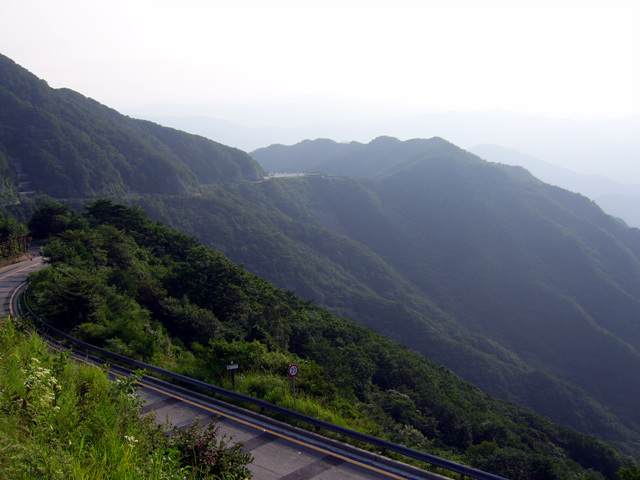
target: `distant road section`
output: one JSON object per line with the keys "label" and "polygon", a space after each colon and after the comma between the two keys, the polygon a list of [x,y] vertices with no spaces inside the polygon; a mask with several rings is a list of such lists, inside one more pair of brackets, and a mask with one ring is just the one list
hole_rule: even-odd
{"label": "distant road section", "polygon": [[33,259],[14,264],[0,268],[0,315],[4,317],[8,315],[14,314],[10,305],[11,299],[14,293],[19,286],[26,281],[28,274],[46,266],[42,262],[42,257],[34,255]]}

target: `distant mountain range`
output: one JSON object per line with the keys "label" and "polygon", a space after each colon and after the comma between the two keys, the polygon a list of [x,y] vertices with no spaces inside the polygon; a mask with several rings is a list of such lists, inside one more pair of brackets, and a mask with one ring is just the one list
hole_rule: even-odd
{"label": "distant mountain range", "polygon": [[[34,192],[77,201],[102,195],[143,207],[150,217],[193,235],[267,280],[403,343],[489,392],[616,445],[620,450],[640,458],[640,377],[640,230],[630,228],[603,212],[592,200],[536,179],[524,168],[488,162],[440,137],[402,141],[385,135],[367,143],[339,143],[329,140],[306,141],[290,147],[274,146],[247,153],[148,122],[130,119],[72,91],[52,89],[5,57],[0,57],[0,172],[5,189],[5,203],[18,197],[21,181],[29,181]],[[327,174],[262,180],[263,170],[323,171]],[[22,208],[38,200],[23,200]]]}
{"label": "distant mountain range", "polygon": [[[386,120],[329,121],[326,113],[318,112],[318,120],[311,122],[313,111],[303,118],[296,126],[251,127],[202,115],[194,116],[174,108],[174,116],[163,116],[152,110],[140,110],[136,114],[153,121],[207,137],[249,151],[276,144],[289,145],[300,143],[306,139],[333,139],[347,144],[356,139],[365,144],[371,139],[384,135],[407,139],[440,136],[490,161],[523,166],[544,181],[585,195],[595,200],[609,213],[622,219],[631,226],[640,227],[640,198],[637,193],[640,189],[640,141],[637,134],[640,130],[640,116],[616,120],[580,121],[527,116],[498,111],[478,113],[448,113],[407,116]],[[255,114],[260,117],[277,116],[278,107]],[[262,165],[269,171],[269,165]]]}
{"label": "distant mountain range", "polygon": [[[250,112],[255,124],[247,127],[248,118],[233,122],[221,120],[202,112],[195,116],[186,108],[173,108],[171,116],[163,115],[156,109],[138,110],[133,115],[201,135],[249,151],[275,144],[292,145],[307,139],[330,138],[339,142],[357,141],[365,143],[380,136],[391,136],[402,139],[442,137],[465,149],[470,149],[478,145],[492,144],[519,151],[548,163],[586,175],[601,175],[623,183],[640,183],[640,164],[637,159],[640,152],[640,115],[621,119],[584,121],[520,115],[503,111],[434,113],[388,118],[366,118],[334,120],[327,112],[313,111],[295,116],[295,110],[290,106],[275,105],[269,109],[264,108]],[[281,126],[271,121],[268,127],[255,125],[261,119],[279,119],[283,109],[298,120]],[[334,118],[344,117],[341,111],[336,111]]]}

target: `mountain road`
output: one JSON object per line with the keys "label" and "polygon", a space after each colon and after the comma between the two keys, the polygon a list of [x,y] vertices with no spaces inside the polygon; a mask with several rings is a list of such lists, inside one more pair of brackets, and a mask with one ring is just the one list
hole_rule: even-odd
{"label": "mountain road", "polygon": [[[256,480],[323,480],[338,479],[353,480],[386,479],[446,480],[446,478],[334,440],[306,431],[224,402],[212,399],[145,375],[140,384],[139,394],[145,401],[141,413],[145,415],[153,414],[159,424],[167,423],[177,428],[186,428],[196,422],[207,423],[216,420],[219,435],[224,437],[229,444],[242,443],[244,451],[252,455],[253,461],[248,467]],[[0,268],[0,298],[2,315],[18,315],[16,295],[26,280],[29,273],[45,266],[41,257],[36,256],[29,260]],[[121,367],[111,366],[111,375],[128,375],[130,371]],[[86,355],[77,355],[76,360],[89,361]],[[105,360],[96,359],[94,363],[101,365]]]}

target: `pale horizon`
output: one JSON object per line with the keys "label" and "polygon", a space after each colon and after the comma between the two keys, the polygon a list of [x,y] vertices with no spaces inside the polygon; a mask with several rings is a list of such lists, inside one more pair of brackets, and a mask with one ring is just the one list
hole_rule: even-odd
{"label": "pale horizon", "polygon": [[[243,111],[276,105],[292,105],[302,110],[325,109],[328,114],[356,117],[397,116],[423,113],[504,111],[527,115],[588,120],[623,118],[640,114],[640,2],[619,0],[577,2],[572,0],[546,1],[387,0],[366,2],[357,0],[327,1],[284,0],[264,2],[246,0],[226,1],[126,1],[100,2],[25,0],[3,5],[3,28],[0,32],[0,51],[56,88],[68,87],[124,113],[156,108],[160,105],[208,108],[202,115],[229,120],[241,117]],[[266,123],[256,115],[254,122]]]}

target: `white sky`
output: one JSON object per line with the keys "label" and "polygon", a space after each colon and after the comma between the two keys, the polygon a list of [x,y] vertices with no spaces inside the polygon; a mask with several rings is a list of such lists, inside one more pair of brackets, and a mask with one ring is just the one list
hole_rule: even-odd
{"label": "white sky", "polygon": [[519,113],[578,118],[608,118],[640,114],[640,0],[469,1],[459,0],[323,0],[271,1],[227,0],[108,0],[0,0],[0,52],[55,87],[69,87],[125,113],[152,104],[226,105],[231,106],[291,103],[302,106],[346,102],[365,107],[397,109],[418,112],[505,110]]}

